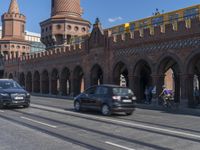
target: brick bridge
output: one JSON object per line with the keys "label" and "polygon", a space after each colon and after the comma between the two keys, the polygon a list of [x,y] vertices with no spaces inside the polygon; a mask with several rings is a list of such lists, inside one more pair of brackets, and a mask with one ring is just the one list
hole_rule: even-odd
{"label": "brick bridge", "polygon": [[189,106],[193,106],[197,105],[193,95],[194,85],[194,76],[200,77],[200,17],[196,17],[174,23],[157,26],[150,29],[143,29],[135,31],[128,31],[115,35],[108,29],[102,30],[100,22],[97,20],[93,26],[91,34],[83,37],[82,41],[73,44],[69,47],[60,47],[47,51],[31,55],[15,58],[15,56],[5,56],[5,67],[4,76],[8,78],[14,78],[30,92],[51,95],[76,95],[89,86],[103,83],[120,84],[121,75],[123,76],[127,86],[131,88],[135,93],[140,103],[144,98],[144,92],[145,86],[156,86],[157,91],[157,95],[161,92],[164,81],[166,71],[172,68],[174,79],[175,100],[180,103],[189,104]]}

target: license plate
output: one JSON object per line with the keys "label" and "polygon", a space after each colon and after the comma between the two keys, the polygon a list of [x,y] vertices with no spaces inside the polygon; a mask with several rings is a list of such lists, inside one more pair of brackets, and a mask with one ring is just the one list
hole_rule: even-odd
{"label": "license plate", "polygon": [[123,100],[123,102],[128,103],[132,102],[132,100],[126,99],[128,100]]}
{"label": "license plate", "polygon": [[25,98],[21,97],[16,97],[13,99],[18,100],[23,100]]}

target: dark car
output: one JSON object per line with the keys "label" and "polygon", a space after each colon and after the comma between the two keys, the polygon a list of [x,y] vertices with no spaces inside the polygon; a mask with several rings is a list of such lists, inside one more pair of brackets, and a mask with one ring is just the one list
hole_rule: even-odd
{"label": "dark car", "polygon": [[0,108],[2,108],[6,106],[22,106],[26,107],[26,108],[30,106],[30,94],[26,91],[15,81],[11,79],[0,79]]}
{"label": "dark car", "polygon": [[89,88],[79,95],[74,99],[74,107],[75,111],[80,111],[83,109],[92,109],[102,111],[100,112],[104,115],[109,115],[115,112],[124,112],[128,115],[131,115],[133,112],[135,108],[136,97],[135,97],[133,92],[128,88],[115,85],[97,85],[99,86],[94,86]]}

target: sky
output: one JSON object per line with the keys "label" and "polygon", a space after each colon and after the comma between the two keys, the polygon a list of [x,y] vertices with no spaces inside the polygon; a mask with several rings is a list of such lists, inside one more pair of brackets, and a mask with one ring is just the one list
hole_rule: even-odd
{"label": "sky", "polygon": [[[98,17],[102,24],[103,28],[108,28],[117,25],[136,20],[152,16],[152,14],[157,8],[161,11],[167,12],[179,9],[198,4],[200,4],[200,0],[81,0],[81,6],[84,10],[83,18],[90,21],[93,24],[96,18]],[[49,18],[51,11],[51,0],[18,0],[19,7],[22,14],[24,14],[27,18],[26,30],[34,32],[40,33],[40,27],[39,23]],[[0,0],[0,15],[8,11],[10,0]]]}

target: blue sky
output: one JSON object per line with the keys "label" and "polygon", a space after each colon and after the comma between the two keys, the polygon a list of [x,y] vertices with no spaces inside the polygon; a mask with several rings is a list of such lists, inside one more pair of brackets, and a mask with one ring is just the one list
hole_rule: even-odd
{"label": "blue sky", "polygon": [[[156,8],[163,11],[167,12],[194,5],[196,4],[200,4],[200,0],[81,0],[81,4],[84,10],[83,18],[90,21],[92,23],[94,23],[96,17],[99,17],[102,24],[104,28],[107,28],[116,25],[143,18],[151,16],[153,12],[155,12]],[[27,18],[27,23],[26,30],[34,32],[40,32],[40,28],[39,23],[44,20],[50,17],[50,12],[51,0],[18,0],[19,5],[21,13],[25,14]],[[10,0],[0,0],[0,15],[7,11],[9,6]]]}

